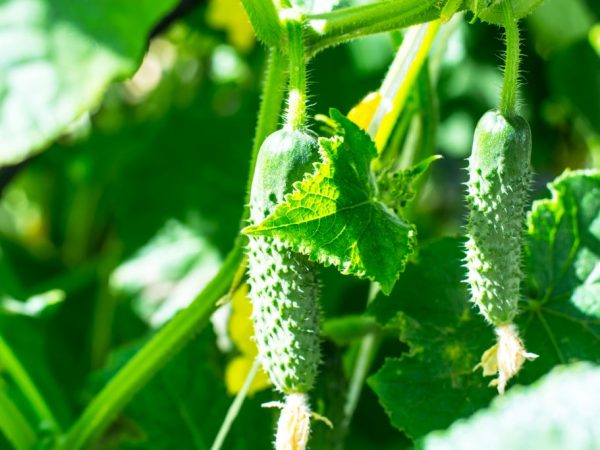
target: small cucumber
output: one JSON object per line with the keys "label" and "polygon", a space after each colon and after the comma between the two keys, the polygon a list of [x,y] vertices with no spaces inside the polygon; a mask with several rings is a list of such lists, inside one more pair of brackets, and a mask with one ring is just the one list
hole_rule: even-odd
{"label": "small cucumber", "polygon": [[518,311],[519,292],[521,277],[521,248],[525,222],[525,212],[531,180],[530,158],[531,154],[531,133],[528,123],[519,115],[508,119],[496,111],[489,111],[481,119],[476,127],[472,152],[469,162],[468,201],[469,209],[467,253],[468,281],[471,288],[472,300],[479,308],[485,319],[495,326],[511,323]]}
{"label": "small cucumber", "polygon": [[468,239],[466,245],[467,281],[470,286],[471,298],[487,321],[495,327],[498,342],[483,355],[481,365],[484,369],[484,376],[498,372],[498,378],[490,384],[498,386],[499,393],[503,393],[508,380],[517,373],[526,359],[534,359],[537,355],[527,353],[515,327],[512,322],[517,314],[520,295],[522,245],[526,215],[525,211],[531,182],[531,132],[528,124],[522,117],[515,115],[508,118],[496,111],[489,111],[480,120],[475,131],[472,153],[469,161],[468,202],[470,212],[467,225]]}
{"label": "small cucumber", "polygon": [[[320,358],[319,328],[318,284],[314,265],[305,257],[292,251],[277,239],[251,236],[249,240],[248,257],[248,272],[256,342],[261,363],[277,390],[285,394],[306,393],[311,389],[314,383]],[[318,147],[316,138],[307,132],[285,128],[273,133],[265,140],[260,149],[252,185],[250,205],[250,223],[257,224],[264,220],[292,189],[293,183],[301,180],[305,173],[312,171],[314,162],[318,161]]]}

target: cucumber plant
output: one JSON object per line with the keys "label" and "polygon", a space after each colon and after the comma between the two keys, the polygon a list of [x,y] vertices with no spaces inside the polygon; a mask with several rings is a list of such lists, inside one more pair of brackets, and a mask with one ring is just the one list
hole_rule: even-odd
{"label": "cucumber plant", "polygon": [[511,2],[503,0],[504,24],[506,32],[506,62],[500,109],[486,112],[477,125],[469,165],[468,196],[469,214],[467,230],[466,257],[471,298],[487,321],[495,327],[498,343],[485,353],[481,362],[485,375],[499,374],[491,384],[497,386],[499,393],[503,394],[508,380],[518,372],[526,359],[535,359],[537,355],[526,352],[513,321],[519,310],[523,237],[525,230],[525,214],[531,182],[531,132],[527,121],[516,113],[520,47],[518,25],[514,15]]}
{"label": "cucumber plant", "polygon": [[[30,0],[24,9],[18,0],[7,0],[0,10],[6,41],[28,45],[7,45],[0,128],[13,142],[20,124],[39,124],[31,134],[38,144],[18,154],[0,149],[0,166],[44,150],[38,146],[64,132],[68,135],[57,147],[77,147],[84,127],[91,127],[90,141],[74,152],[64,181],[57,170],[61,152],[0,172],[0,190],[9,189],[0,204],[0,448],[67,450],[91,448],[204,448],[222,423],[211,448],[266,448],[272,440],[278,450],[337,449],[356,436],[354,413],[371,414],[360,399],[364,386],[371,386],[394,426],[414,440],[483,408],[495,394],[471,370],[478,360],[501,394],[523,366],[520,382],[528,384],[560,362],[597,360],[598,314],[598,240],[600,173],[591,170],[567,173],[550,185],[552,199],[534,202],[523,242],[531,178],[532,131],[518,112],[519,34],[517,23],[543,0],[374,0],[351,6],[333,0],[210,0],[208,24],[237,16],[226,27],[229,32],[256,37],[269,53],[247,179],[246,199],[238,201],[241,223],[219,230],[219,238],[236,238],[218,273],[198,292],[189,292],[208,262],[198,262],[194,250],[214,249],[213,267],[226,243],[200,229],[150,241],[141,251],[137,227],[126,234],[108,218],[127,210],[106,202],[121,195],[104,195],[103,183],[114,183],[134,165],[163,169],[165,155],[174,169],[159,171],[164,181],[195,163],[229,176],[222,184],[239,183],[244,136],[227,136],[228,130],[243,128],[251,101],[235,101],[253,88],[250,75],[229,94],[229,83],[247,76],[260,58],[260,48],[246,62],[218,33],[191,31],[190,43],[180,29],[153,42],[138,76],[111,94],[109,107],[87,123],[91,102],[116,74],[132,73],[150,27],[177,0],[143,1],[135,8],[100,1],[97,8],[66,8],[66,0]],[[435,154],[438,99],[446,112],[448,75],[457,74],[458,41],[480,46],[462,35],[480,34],[487,25],[469,29],[463,18],[505,27],[506,66],[499,108],[484,114],[475,129],[467,181],[468,241],[437,234],[463,231],[456,207],[441,221],[436,201],[453,197],[437,176],[422,180]],[[320,52],[357,38],[386,32],[397,52],[382,84],[346,115],[334,108],[321,118],[327,129],[311,124],[307,112],[306,64]],[[214,202],[189,207],[210,189],[219,187],[213,175],[180,184],[194,189],[191,201],[163,195],[164,185],[125,189],[144,196],[143,206],[169,198],[159,210],[198,213],[223,226],[233,218],[213,211]],[[349,106],[366,93],[368,74],[359,75],[342,51],[331,57],[349,64],[333,71],[327,58],[317,59],[316,81],[341,86],[334,102]],[[173,243],[185,243],[194,242],[184,262],[166,261],[163,273],[124,286],[133,270],[113,271],[123,253],[145,262],[146,251],[162,261]],[[211,315],[248,281],[254,332],[227,317],[227,307]],[[227,434],[251,387],[260,362],[275,389],[249,400],[233,434]],[[54,298],[88,294],[92,287],[101,287],[91,308],[54,314]],[[13,326],[18,315],[26,316],[33,351],[52,347],[50,366],[21,354],[24,332]],[[105,386],[85,382],[120,343],[142,339],[139,351],[116,356],[97,380],[110,379]],[[166,292],[165,325],[151,334],[154,320],[123,330],[133,315],[147,320],[157,296]],[[204,140],[237,152],[224,161],[220,152],[177,153],[202,132]],[[51,377],[57,364],[85,359],[88,341],[91,359],[73,370],[73,387]],[[80,183],[86,188],[73,196],[73,215],[61,216],[64,202],[51,198],[55,189],[67,189]],[[123,158],[105,158],[114,135],[142,147]],[[575,50],[588,57],[593,47],[561,43],[551,76],[559,76],[560,60]],[[171,116],[157,120],[183,83],[195,96],[191,103],[177,101]],[[575,95],[573,109],[548,107],[545,119],[561,121],[580,107],[581,95]],[[174,364],[166,364],[212,317],[218,343],[209,329],[183,351]],[[19,286],[19,279],[31,280],[44,269],[52,273],[37,287]],[[168,301],[185,297],[192,303],[175,316]],[[10,266],[11,255],[25,266],[35,260],[40,266],[29,272]],[[54,349],[65,341],[80,343],[75,354]],[[587,131],[586,142],[597,143],[588,121],[572,120]],[[112,289],[113,282],[128,299],[117,308]],[[94,79],[99,60],[117,65]],[[450,150],[435,169],[446,170],[453,164]],[[127,418],[105,432],[128,404]],[[55,118],[43,113],[50,104],[63,111]],[[482,76],[476,89],[493,89],[492,82]],[[100,390],[87,405],[77,404],[96,388]],[[353,446],[379,446],[370,436]],[[536,356],[524,347],[544,355],[536,364],[523,364]],[[320,265],[327,266],[323,284],[316,278]],[[216,412],[206,420],[202,406],[209,404]],[[11,188],[13,176],[22,170],[28,173]],[[405,438],[391,434],[390,449]],[[70,339],[85,328],[92,331],[81,339]],[[315,419],[329,423],[335,427],[311,426]],[[226,336],[234,326],[243,340]],[[47,169],[53,175],[31,185]],[[172,144],[173,155],[163,153],[164,143]],[[496,345],[489,347],[492,326],[496,334]],[[256,414],[261,404],[276,410]],[[597,51],[596,32],[588,38]],[[365,61],[365,49],[352,48]],[[279,416],[273,439],[273,416]],[[237,395],[231,402],[224,390]],[[151,152],[160,146],[160,159]]]}
{"label": "cucumber plant", "polygon": [[[320,359],[320,346],[318,284],[314,264],[305,256],[297,253],[279,239],[262,236],[250,236],[248,247],[248,278],[253,309],[252,315],[260,362],[276,389],[285,396],[285,403],[273,402],[266,405],[282,408],[275,443],[278,450],[307,448],[311,414],[307,395],[314,384]],[[250,224],[257,224],[263,221],[292,190],[294,183],[299,182],[318,160],[318,147],[316,137],[306,128],[306,71],[304,62],[303,17],[294,10],[284,11],[284,22],[287,28],[290,71],[285,125],[266,138],[259,151],[250,194]]]}

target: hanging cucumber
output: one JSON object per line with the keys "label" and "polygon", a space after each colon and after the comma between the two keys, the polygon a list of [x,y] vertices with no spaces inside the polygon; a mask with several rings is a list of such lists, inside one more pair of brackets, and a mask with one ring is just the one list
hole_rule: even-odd
{"label": "hanging cucumber", "polygon": [[[318,284],[314,265],[304,256],[294,252],[277,239],[259,236],[249,236],[248,257],[248,274],[253,311],[252,315],[259,360],[275,388],[285,395],[285,403],[275,402],[264,405],[282,408],[277,431],[275,446],[277,450],[301,450],[306,448],[310,431],[310,418],[316,416],[310,410],[307,394],[314,384],[320,359]],[[305,173],[312,172],[314,163],[319,160],[317,139],[306,129],[304,52],[302,42],[302,21],[296,16],[285,20],[288,30],[290,65],[290,84],[285,126],[267,137],[260,149],[252,183],[250,205],[250,223],[255,224],[262,222],[293,188],[294,183],[301,180]]]}
{"label": "hanging cucumber", "polygon": [[487,321],[495,327],[498,342],[482,356],[484,375],[498,374],[497,378],[490,384],[497,386],[500,393],[504,393],[507,381],[518,372],[526,359],[534,359],[537,355],[526,352],[513,321],[518,312],[518,303],[520,298],[521,266],[521,252],[526,216],[525,210],[531,183],[531,132],[526,120],[515,113],[518,72],[519,46],[518,28],[509,1],[504,0],[507,47],[507,58],[500,111],[489,111],[480,120],[475,131],[473,147],[469,162],[468,200],[469,212],[467,231],[466,258],[471,298]]}

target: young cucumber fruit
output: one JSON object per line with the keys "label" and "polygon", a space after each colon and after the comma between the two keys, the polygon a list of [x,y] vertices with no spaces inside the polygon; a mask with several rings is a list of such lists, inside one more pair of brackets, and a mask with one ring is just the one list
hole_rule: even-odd
{"label": "young cucumber fruit", "polygon": [[[259,358],[264,369],[277,390],[285,394],[304,394],[313,387],[320,358],[319,328],[318,284],[314,265],[302,255],[295,253],[276,238],[249,236],[248,273],[250,289],[249,295],[253,305],[253,319]],[[316,138],[304,131],[287,129],[287,127],[273,133],[265,140],[260,149],[252,185],[250,205],[250,223],[255,224],[262,222],[292,189],[293,183],[301,180],[305,173],[312,171],[314,162],[318,161],[318,147]]]}
{"label": "young cucumber fruit", "polygon": [[466,258],[471,298],[487,321],[496,328],[499,342],[483,356],[484,374],[498,373],[498,379],[492,382],[502,394],[508,380],[517,373],[524,361],[536,356],[525,352],[523,345],[512,322],[518,312],[522,274],[521,269],[521,250],[526,218],[525,208],[527,204],[531,181],[531,133],[528,123],[520,116],[505,117],[497,111],[489,111],[480,120],[475,131],[472,153],[469,160],[468,203],[470,212],[467,229]]}

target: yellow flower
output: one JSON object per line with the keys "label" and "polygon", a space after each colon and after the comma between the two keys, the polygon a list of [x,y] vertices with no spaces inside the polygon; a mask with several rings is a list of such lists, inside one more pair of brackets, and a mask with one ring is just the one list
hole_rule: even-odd
{"label": "yellow flower", "polygon": [[212,28],[224,30],[227,34],[229,42],[238,50],[245,53],[250,51],[253,47],[255,41],[253,29],[240,0],[210,0],[207,12],[207,22]]}
{"label": "yellow flower", "polygon": [[[232,300],[232,313],[229,322],[229,334],[240,354],[232,359],[227,366],[225,377],[226,386],[230,394],[235,394],[241,389],[247,376],[251,369],[258,352],[256,345],[253,339],[253,325],[251,319],[252,306],[248,297],[248,285],[244,283],[233,295]],[[269,387],[270,383],[266,374],[261,370],[259,370],[252,383],[249,390],[249,395]]]}

